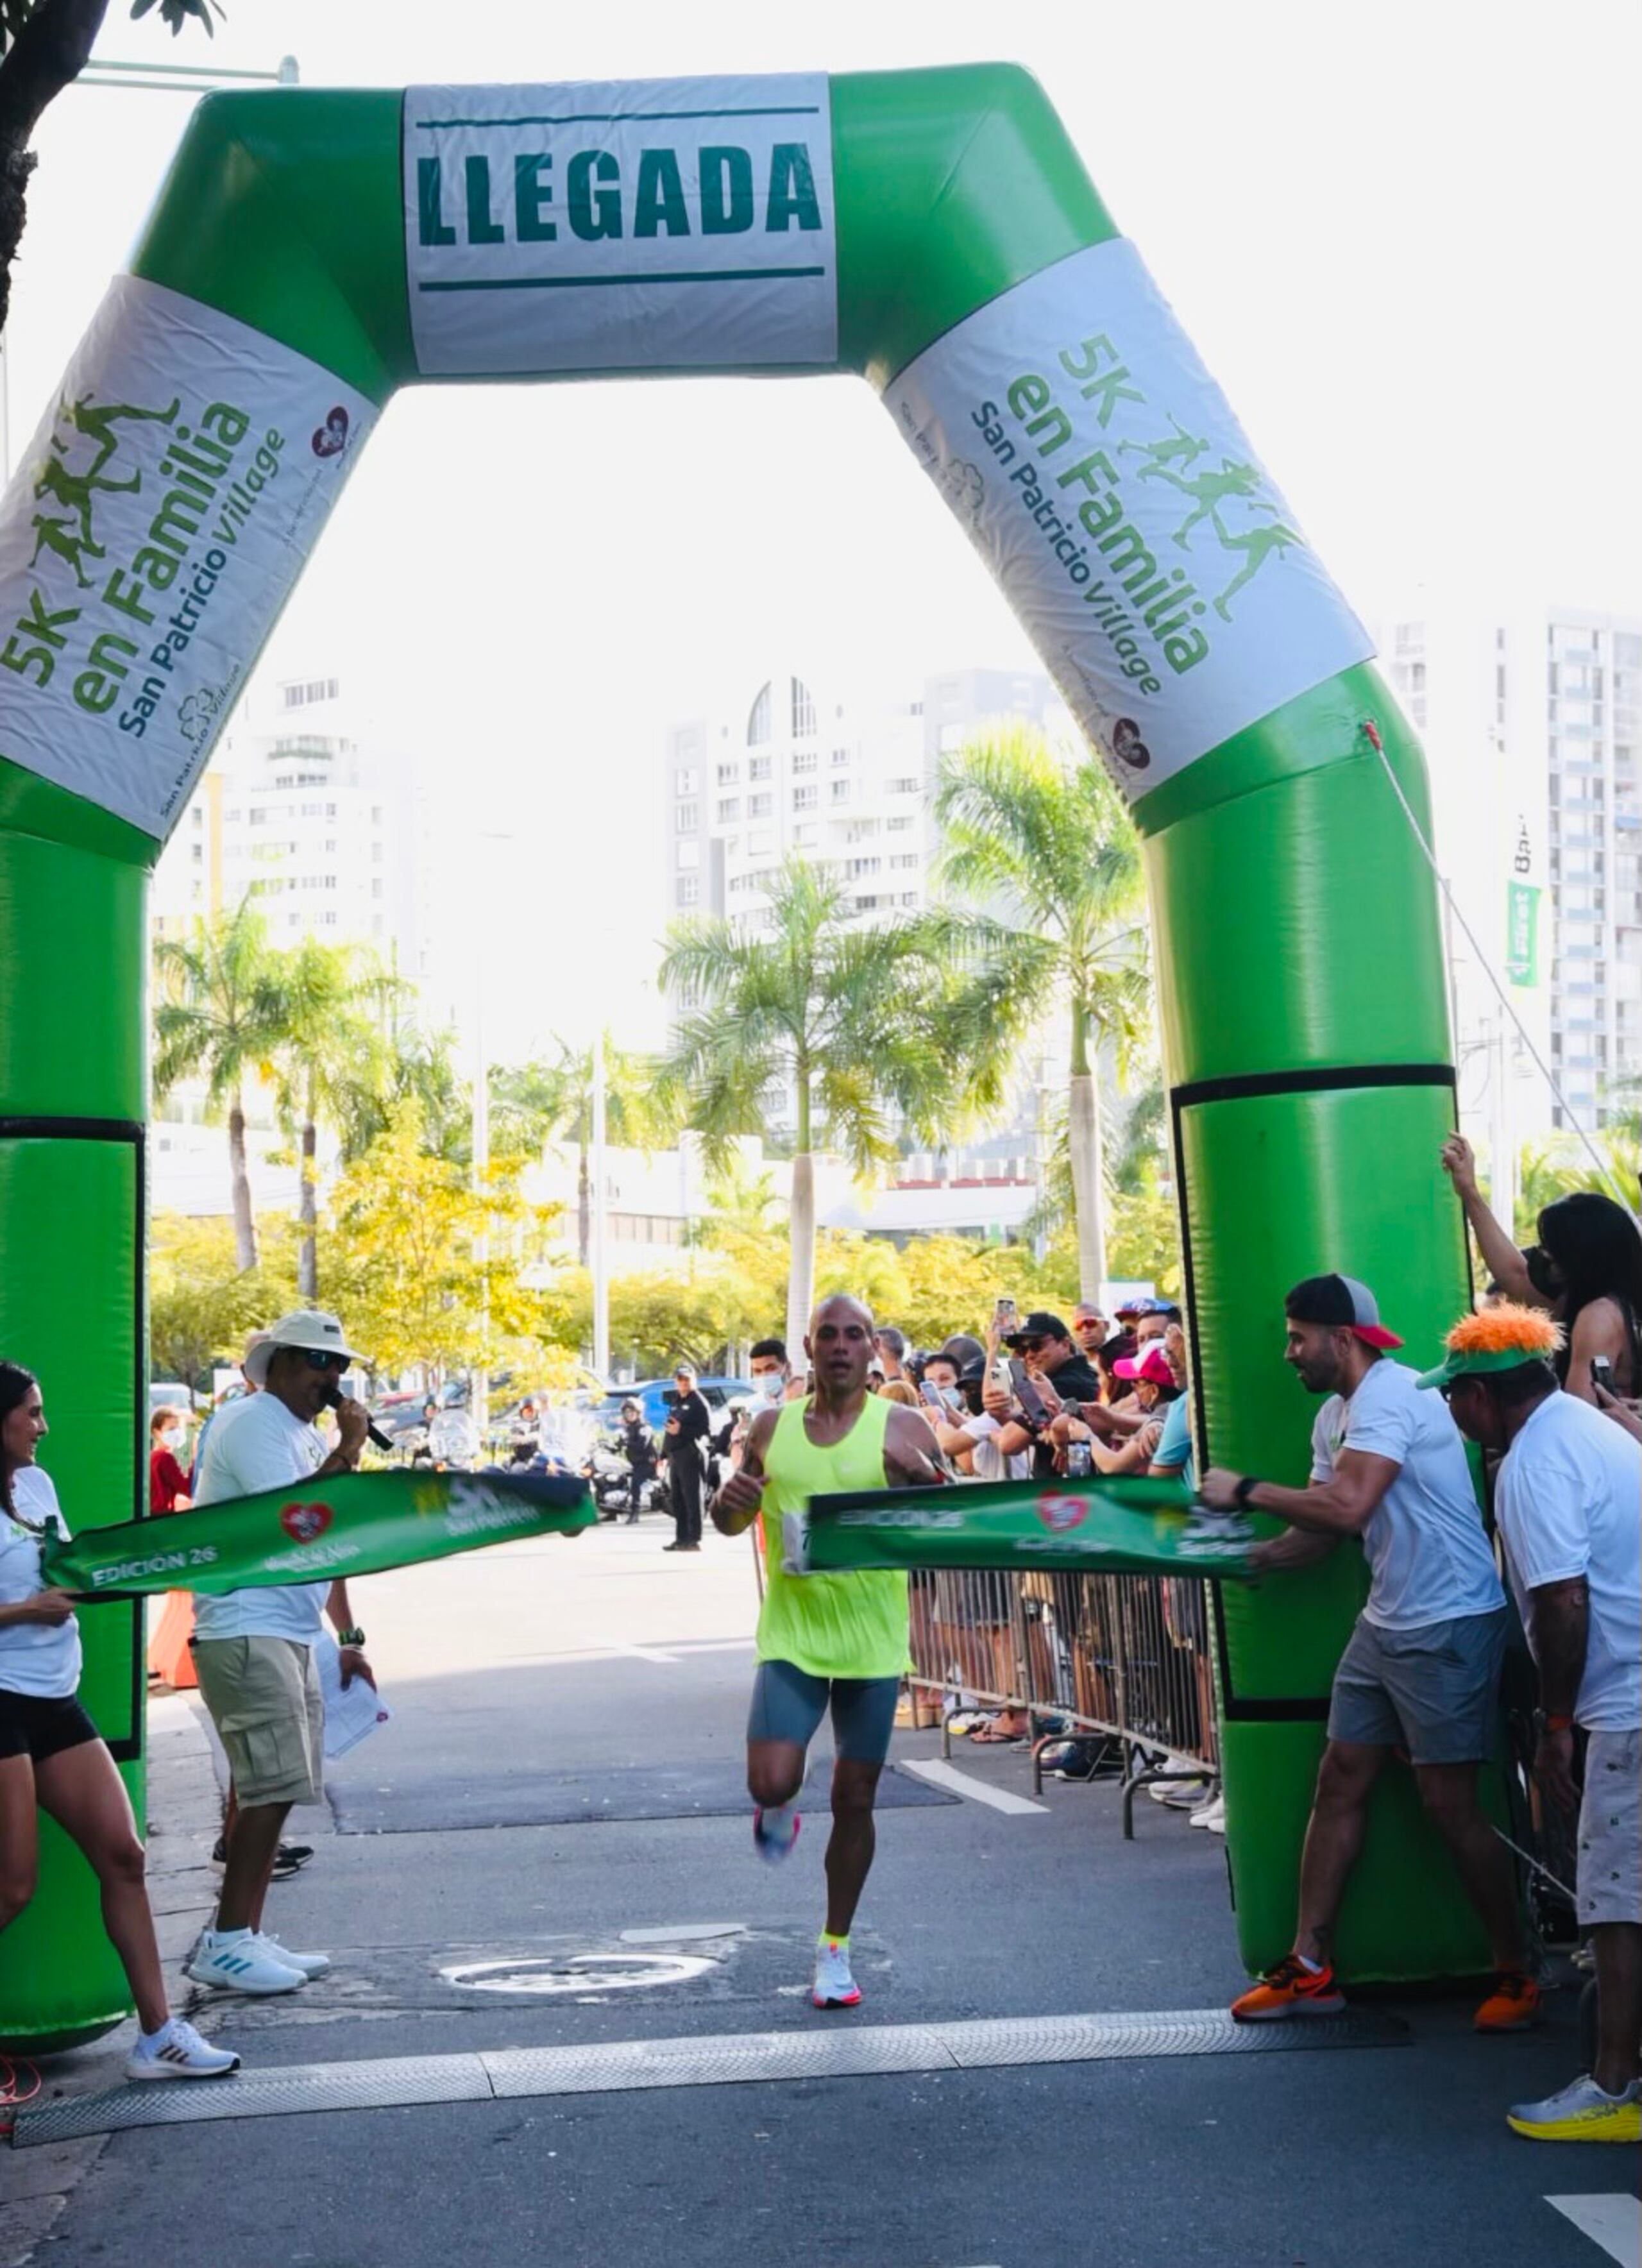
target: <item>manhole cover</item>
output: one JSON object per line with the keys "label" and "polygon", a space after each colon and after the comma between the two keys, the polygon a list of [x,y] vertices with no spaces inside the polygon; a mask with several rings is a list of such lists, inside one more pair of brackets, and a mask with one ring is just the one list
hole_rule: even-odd
{"label": "manhole cover", "polygon": [[444,1982],[460,1989],[512,1994],[584,1994],[620,1989],[656,1988],[690,1981],[718,1965],[708,1958],[695,1955],[603,1953],[516,1958],[450,1965],[439,1970]]}

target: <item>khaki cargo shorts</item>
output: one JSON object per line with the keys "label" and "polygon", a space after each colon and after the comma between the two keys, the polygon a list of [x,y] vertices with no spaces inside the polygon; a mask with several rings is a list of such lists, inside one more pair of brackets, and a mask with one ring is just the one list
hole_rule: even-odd
{"label": "khaki cargo shorts", "polygon": [[196,1640],[193,1651],[201,1691],[227,1756],[240,1807],[319,1801],[322,1797],[324,1709],[312,1647],[281,1637],[260,1636]]}
{"label": "khaki cargo shorts", "polygon": [[1579,1816],[1576,1901],[1578,1918],[1582,1926],[1642,1923],[1642,1732],[1631,1731],[1592,1731],[1587,1743],[1583,1797]]}

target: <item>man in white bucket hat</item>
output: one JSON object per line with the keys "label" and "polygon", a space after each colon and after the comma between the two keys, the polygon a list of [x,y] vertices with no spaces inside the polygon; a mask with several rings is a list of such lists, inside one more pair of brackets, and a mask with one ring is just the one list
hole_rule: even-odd
{"label": "man in white bucket hat", "polygon": [[[322,1793],[323,1709],[313,1651],[327,1609],[337,1632],[344,1685],[359,1675],[374,1683],[342,1580],[240,1590],[197,1602],[195,1657],[202,1692],[229,1760],[239,1805],[214,1927],[204,1932],[186,1971],[199,1984],[259,1995],[294,1991],[330,1966],[325,1955],[294,1953],[261,1932],[262,1907],[285,1819],[293,1803],[319,1800]],[[357,1356],[335,1314],[303,1309],[283,1316],[247,1348],[244,1372],[255,1391],[229,1424],[214,1426],[195,1474],[195,1501],[200,1506],[322,1478],[357,1468],[369,1425],[364,1404],[338,1395],[339,1381]],[[336,1409],[338,1442],[328,1455],[314,1425],[323,1410]]]}

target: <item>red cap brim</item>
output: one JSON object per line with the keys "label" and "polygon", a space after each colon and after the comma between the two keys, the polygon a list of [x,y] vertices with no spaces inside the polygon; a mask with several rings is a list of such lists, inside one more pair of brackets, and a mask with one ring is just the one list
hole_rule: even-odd
{"label": "red cap brim", "polygon": [[1388,1351],[1403,1347],[1404,1342],[1403,1338],[1381,1325],[1352,1325],[1352,1329],[1360,1340],[1379,1351]]}

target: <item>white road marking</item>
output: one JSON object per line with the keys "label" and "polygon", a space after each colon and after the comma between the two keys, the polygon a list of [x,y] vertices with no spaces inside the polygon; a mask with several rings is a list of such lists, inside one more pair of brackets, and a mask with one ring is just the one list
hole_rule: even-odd
{"label": "white road marking", "polygon": [[899,1767],[931,1784],[1012,1815],[1046,1813],[1050,1807],[992,1786],[962,1771],[947,1763],[938,1760],[904,1760]]}
{"label": "white road marking", "polygon": [[1642,2201],[1625,2193],[1602,2193],[1576,2196],[1550,2196],[1545,2201],[1596,2243],[1621,2268],[1642,2268]]}
{"label": "white road marking", "polygon": [[606,1644],[608,1653],[663,1664],[675,1664],[680,1658],[676,1653],[654,1647],[623,1641],[607,1640]]}

